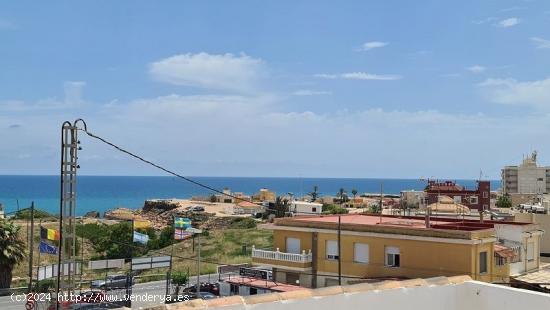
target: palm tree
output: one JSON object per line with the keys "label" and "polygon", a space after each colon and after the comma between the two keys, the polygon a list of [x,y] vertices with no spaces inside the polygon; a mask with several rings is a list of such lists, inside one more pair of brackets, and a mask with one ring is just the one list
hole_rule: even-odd
{"label": "palm tree", "polygon": [[11,221],[0,219],[0,289],[5,288],[10,288],[12,279],[12,274],[14,266],[20,263],[24,259],[26,250],[26,245],[20,234],[20,228],[22,227],[16,225]]}
{"label": "palm tree", "polygon": [[355,200],[357,193],[358,195],[358,190],[354,188],[355,189],[352,189],[351,193],[352,193],[354,200]]}
{"label": "palm tree", "polygon": [[313,191],[308,194],[311,198],[311,202],[315,202],[317,199],[319,195],[318,188],[318,187],[316,184],[313,188]]}

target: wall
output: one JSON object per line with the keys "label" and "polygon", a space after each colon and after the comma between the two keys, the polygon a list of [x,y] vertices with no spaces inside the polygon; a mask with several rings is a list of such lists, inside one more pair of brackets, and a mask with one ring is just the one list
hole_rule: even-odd
{"label": "wall", "polygon": [[[490,282],[490,276],[478,275],[477,256],[480,251],[488,251],[488,274],[492,273],[493,260],[492,243],[476,246],[464,244],[457,244],[410,240],[388,239],[376,237],[370,237],[342,234],[342,274],[363,277],[410,277],[408,278],[448,275],[468,274],[475,278]],[[318,273],[325,274],[338,274],[338,261],[326,259],[326,240],[337,240],[337,234],[319,233],[317,264]],[[311,233],[307,232],[283,231],[274,231],[274,247],[278,247],[282,252],[286,252],[285,237],[300,238],[302,250],[311,250]],[[401,268],[385,267],[385,246],[396,246],[400,248]],[[369,244],[369,264],[354,262],[354,242]],[[318,285],[323,286],[322,278]]]}
{"label": "wall", "polygon": [[542,214],[520,213],[516,213],[515,216],[515,221],[522,222],[529,222],[534,223],[539,225],[540,229],[544,230],[546,232],[542,236],[540,243],[540,253],[544,255],[545,253],[550,255],[550,214]]}

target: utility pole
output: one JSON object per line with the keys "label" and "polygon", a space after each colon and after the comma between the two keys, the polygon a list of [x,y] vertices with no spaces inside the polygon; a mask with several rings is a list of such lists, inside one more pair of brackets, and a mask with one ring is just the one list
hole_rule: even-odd
{"label": "utility pole", "polygon": [[382,217],[383,203],[383,183],[381,183],[380,186],[380,200],[379,207],[380,205],[379,216],[379,223],[383,222],[382,221]]}
{"label": "utility pole", "polygon": [[[39,249],[38,253],[37,270],[37,276],[36,281],[38,284],[39,278],[39,274],[40,266],[41,254]],[[40,218],[39,221],[39,229],[41,229],[42,218]]]}
{"label": "utility pole", "polygon": [[196,288],[197,298],[200,298],[200,260],[201,248],[200,235],[202,232],[201,230],[201,233],[198,233],[198,241],[197,239],[198,245],[197,266],[197,284]]}
{"label": "utility pole", "polygon": [[339,285],[342,285],[342,279],[341,260],[342,260],[341,255],[341,217],[342,216],[338,215],[338,281]]}
{"label": "utility pole", "polygon": [[33,264],[34,242],[34,200],[31,204],[30,211],[31,222],[30,231],[30,237],[29,244],[30,248],[29,261],[28,272],[29,270],[29,277],[28,292],[30,293],[32,290],[32,282],[33,278],[32,274],[33,268]]}

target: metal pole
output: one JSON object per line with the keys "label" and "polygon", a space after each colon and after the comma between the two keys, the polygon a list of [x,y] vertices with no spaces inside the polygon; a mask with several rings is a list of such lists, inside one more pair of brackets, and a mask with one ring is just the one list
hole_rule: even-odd
{"label": "metal pole", "polygon": [[[41,254],[40,249],[38,252],[38,259],[37,266],[38,264],[37,271],[37,276],[36,281],[38,285],[39,279],[39,273]],[[41,230],[42,225],[41,227],[42,218],[40,218],[39,223],[39,229]]]}
{"label": "metal pole", "polygon": [[29,281],[28,288],[29,294],[32,290],[32,284],[33,278],[32,274],[33,268],[33,264],[34,244],[34,200],[31,204],[30,211],[31,220],[30,235],[30,240],[29,245],[30,245],[29,266],[28,265],[29,273]]}
{"label": "metal pole", "polygon": [[58,260],[57,278],[56,291],[56,310],[60,309],[59,297],[61,281],[61,265],[63,245],[63,224],[64,208],[63,208],[65,196],[64,193],[64,188],[63,184],[65,175],[64,174],[64,165],[63,165],[65,157],[64,144],[68,142],[64,138],[65,125],[72,125],[66,121],[62,126],[61,135],[61,143],[60,176],[60,198],[59,221],[59,231],[60,239],[59,237]]}
{"label": "metal pole", "polygon": [[196,234],[198,235],[197,243],[198,241],[198,246],[197,265],[197,285],[196,290],[197,294],[197,298],[199,298],[200,288],[200,257],[201,247],[200,238],[200,234]]}
{"label": "metal pole", "polygon": [[341,261],[341,217],[339,214],[338,219],[338,281],[339,285],[342,285],[341,279],[342,280]]}
{"label": "metal pole", "polygon": [[[172,272],[172,268],[173,262],[172,263],[174,252],[174,246],[175,240],[172,240],[171,249],[170,261],[169,270],[167,275],[166,286],[166,290],[165,295],[168,296],[170,292],[171,276]],[[172,238],[176,239],[175,238],[175,225],[173,228]],[[172,223],[176,222],[175,221],[174,216],[172,216]]]}

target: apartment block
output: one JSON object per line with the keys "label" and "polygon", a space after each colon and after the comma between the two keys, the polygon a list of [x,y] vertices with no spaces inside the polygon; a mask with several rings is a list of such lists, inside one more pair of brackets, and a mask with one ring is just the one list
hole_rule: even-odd
{"label": "apartment block", "polygon": [[270,227],[274,232],[274,249],[270,250],[252,249],[252,260],[254,264],[272,266],[274,281],[309,287],[324,287],[338,284],[339,268],[341,272],[343,285],[360,281],[387,279],[425,278],[439,276],[469,275],[474,279],[488,282],[495,281],[508,281],[510,276],[538,269],[539,265],[540,237],[543,232],[534,224],[527,223],[460,220],[433,218],[429,220],[419,217],[373,216],[357,214],[353,215],[285,218],[278,219]]}
{"label": "apartment block", "polygon": [[[525,199],[529,200],[535,195],[546,194],[550,192],[550,166],[537,166],[537,154],[535,150],[529,157],[523,159],[522,163],[518,166],[505,166],[502,170],[501,174],[502,180],[502,189],[504,194],[521,197],[520,195],[523,195]],[[517,204],[525,202],[526,201],[518,201]]]}

